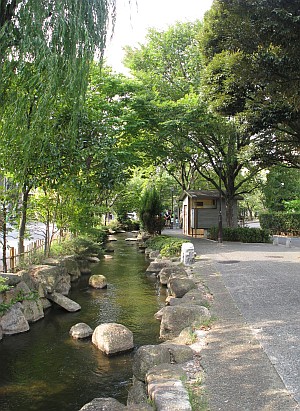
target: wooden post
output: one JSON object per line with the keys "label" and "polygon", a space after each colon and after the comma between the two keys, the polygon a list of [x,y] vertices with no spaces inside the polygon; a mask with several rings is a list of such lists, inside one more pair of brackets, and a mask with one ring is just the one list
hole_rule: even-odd
{"label": "wooden post", "polygon": [[15,249],[16,248],[12,247],[10,249],[10,271],[14,272],[15,268]]}

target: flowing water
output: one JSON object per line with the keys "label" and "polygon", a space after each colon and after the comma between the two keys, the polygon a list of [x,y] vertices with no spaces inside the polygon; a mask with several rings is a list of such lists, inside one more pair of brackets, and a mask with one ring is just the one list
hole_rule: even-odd
{"label": "flowing water", "polygon": [[81,311],[74,313],[68,313],[56,306],[51,308],[46,314],[44,319],[32,324],[29,332],[12,336],[5,336],[0,343],[0,411],[7,411],[75,411],[96,397],[113,397],[125,404],[132,377],[132,359],[134,352],[108,357],[100,352],[89,340],[74,340],[69,335],[70,327],[79,322],[84,322],[94,328],[102,323],[115,322],[125,325],[132,331],[134,336],[135,350],[142,345],[158,343],[159,323],[152,315],[161,308],[165,297],[155,281],[144,274],[148,264],[144,255],[138,252],[135,243],[126,241],[123,233],[111,246],[115,251],[112,259],[103,260],[93,268],[93,274],[104,274],[108,281],[107,289],[98,290],[88,287],[88,276],[82,276],[78,282],[73,285],[70,297],[81,305]]}

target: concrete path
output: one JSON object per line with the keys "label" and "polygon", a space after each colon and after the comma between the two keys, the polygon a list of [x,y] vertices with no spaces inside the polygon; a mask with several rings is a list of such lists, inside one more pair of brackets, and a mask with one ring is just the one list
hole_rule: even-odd
{"label": "concrete path", "polygon": [[[295,247],[287,248],[283,246],[270,244],[246,244],[225,242],[221,245],[208,240],[187,238],[194,243],[196,253],[200,258],[193,267],[194,275],[200,277],[207,286],[214,297],[212,312],[217,318],[208,336],[206,348],[202,352],[202,364],[205,371],[205,385],[211,411],[219,410],[234,411],[258,411],[262,410],[279,411],[298,410],[300,401],[300,248]],[[180,236],[180,230],[168,230],[165,234]]]}

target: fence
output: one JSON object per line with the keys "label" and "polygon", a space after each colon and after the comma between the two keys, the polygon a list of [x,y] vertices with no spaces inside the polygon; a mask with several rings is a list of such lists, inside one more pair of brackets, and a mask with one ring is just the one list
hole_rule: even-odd
{"label": "fence", "polygon": [[[29,243],[25,248],[24,254],[18,255],[16,247],[9,247],[9,256],[6,257],[7,271],[12,273],[15,272],[16,268],[22,259],[26,260],[26,262],[32,262],[33,257],[38,250],[43,250],[45,243],[45,239],[39,239]],[[58,232],[52,234],[51,242],[58,239],[60,237],[60,233]],[[2,262],[1,258],[0,267],[0,271],[3,271]]]}
{"label": "fence", "polygon": [[[30,243],[26,246],[25,245],[25,250],[22,256],[25,259],[27,256],[27,260],[31,261],[33,256],[36,251],[44,247],[45,241],[42,239],[40,239]],[[16,249],[15,247],[10,247],[9,250],[9,257],[6,258],[7,264],[7,270],[10,272],[14,272],[20,260],[21,255],[17,254]]]}

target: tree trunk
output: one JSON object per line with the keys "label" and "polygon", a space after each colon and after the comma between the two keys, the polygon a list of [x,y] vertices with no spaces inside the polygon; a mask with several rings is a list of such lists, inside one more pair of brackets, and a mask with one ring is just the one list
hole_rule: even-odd
{"label": "tree trunk", "polygon": [[22,190],[22,201],[21,216],[19,228],[18,252],[19,258],[22,259],[24,258],[24,250],[25,252],[24,243],[25,234],[27,219],[28,200],[31,187],[32,186],[26,186],[28,185],[24,184]]}
{"label": "tree trunk", "polygon": [[2,243],[2,250],[3,254],[2,256],[3,268],[3,272],[6,273],[7,273],[7,254],[6,256],[7,248],[7,226],[6,222],[7,214],[6,206],[5,202],[3,202],[2,207],[3,216],[2,235],[3,242]]}
{"label": "tree trunk", "polygon": [[227,180],[225,197],[226,209],[226,219],[227,227],[233,227],[235,226],[234,217],[234,210],[235,198],[234,200],[235,194],[235,188],[234,179],[232,176],[232,172],[231,172],[227,174]]}
{"label": "tree trunk", "polygon": [[233,227],[235,226],[234,221],[234,202],[235,202],[234,198],[230,196],[226,196],[226,219],[227,227]]}

